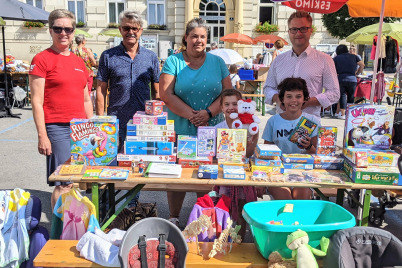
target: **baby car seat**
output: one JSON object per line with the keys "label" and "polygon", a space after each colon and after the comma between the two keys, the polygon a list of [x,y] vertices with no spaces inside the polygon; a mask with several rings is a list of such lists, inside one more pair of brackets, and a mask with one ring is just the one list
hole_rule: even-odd
{"label": "baby car seat", "polygon": [[49,239],[49,234],[46,228],[39,226],[42,211],[41,202],[39,198],[33,195],[31,195],[26,208],[25,214],[26,224],[29,235],[30,241],[29,250],[29,254],[30,258],[26,261],[21,264],[20,268],[33,268],[33,261],[42,248],[46,243]]}
{"label": "baby car seat", "polygon": [[[121,267],[126,268],[130,267],[129,257],[138,256],[138,249],[141,250],[143,244],[146,244],[147,251],[148,263],[150,258],[158,254],[157,248],[160,248],[159,244],[165,244],[163,251],[171,257],[174,256],[175,267],[184,268],[186,257],[188,250],[188,246],[184,237],[179,228],[169,221],[161,218],[153,217],[149,218],[146,218],[139,221],[129,228],[123,238],[119,251],[119,259]],[[150,250],[155,252],[157,254],[148,254]],[[145,265],[141,265],[141,267],[146,267]]]}
{"label": "baby car seat", "polygon": [[397,265],[402,265],[402,242],[392,234],[384,230],[371,227],[355,227],[353,228],[343,229],[334,234],[330,240],[327,254],[324,260],[324,267],[329,268],[356,268],[379,267],[393,267]]}

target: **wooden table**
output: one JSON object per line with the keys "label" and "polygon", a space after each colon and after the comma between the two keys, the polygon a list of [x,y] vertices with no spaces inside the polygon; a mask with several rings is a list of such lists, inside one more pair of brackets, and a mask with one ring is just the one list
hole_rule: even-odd
{"label": "wooden table", "polygon": [[[197,254],[196,243],[188,243],[189,251],[186,258],[186,267],[196,268],[209,267],[267,267],[268,261],[262,257],[253,243],[243,243],[239,245],[234,245],[231,253],[225,255],[221,254],[217,254],[214,258],[207,259]],[[77,240],[49,240],[36,257],[33,262],[35,267],[104,267],[102,266],[80,257],[79,252],[76,250]],[[208,255],[212,247],[212,242],[200,243],[202,253],[206,256]]]}
{"label": "wooden table", "polygon": [[[350,184],[330,184],[297,182],[280,182],[252,181],[250,178],[252,172],[246,172],[247,180],[231,180],[223,179],[222,169],[219,172],[218,179],[197,179],[197,169],[189,168],[183,168],[182,174],[181,178],[152,178],[142,177],[141,174],[130,172],[128,179],[124,181],[108,180],[83,180],[81,175],[63,176],[52,174],[49,178],[50,181],[59,181],[81,183],[92,183],[92,201],[96,208],[97,215],[99,218],[99,201],[101,192],[109,191],[109,204],[110,208],[103,221],[99,220],[102,227],[103,231],[127,205],[146,184],[148,189],[164,191],[210,191],[214,185],[240,186],[291,187],[302,187],[314,189],[320,196],[324,200],[328,200],[319,189],[328,188],[332,188],[337,189],[337,194],[336,203],[342,206],[345,192],[349,194],[346,190],[359,189],[365,189],[364,194],[362,194],[360,202],[352,195],[348,195],[353,199],[363,208],[362,214],[358,221],[358,225],[364,226],[368,226],[368,221],[370,205],[371,190],[402,190],[402,186],[386,185],[362,184],[348,183]],[[115,189],[130,189],[126,194],[117,200],[115,200]],[[343,171],[335,170],[328,172],[332,175],[343,173]],[[127,200],[115,211],[115,205],[125,199]],[[100,184],[106,184],[108,189],[100,189]]]}

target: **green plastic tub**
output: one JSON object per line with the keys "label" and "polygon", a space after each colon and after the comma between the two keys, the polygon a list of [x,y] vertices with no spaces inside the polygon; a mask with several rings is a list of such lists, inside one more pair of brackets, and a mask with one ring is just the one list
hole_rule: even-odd
{"label": "green plastic tub", "polygon": [[[268,259],[268,256],[274,251],[278,251],[284,258],[291,258],[291,250],[287,249],[286,242],[287,236],[298,229],[300,229],[308,233],[309,237],[309,244],[313,247],[320,248],[320,239],[324,236],[329,238],[338,230],[353,227],[357,224],[354,216],[344,208],[332,202],[317,200],[284,200],[280,201],[269,201],[251,202],[246,204],[243,209],[242,215],[249,225],[257,248],[264,258]],[[286,204],[293,204],[293,212],[283,212]],[[278,222],[282,221],[283,225],[279,225],[269,224],[270,221]],[[300,225],[293,225],[296,221]]]}

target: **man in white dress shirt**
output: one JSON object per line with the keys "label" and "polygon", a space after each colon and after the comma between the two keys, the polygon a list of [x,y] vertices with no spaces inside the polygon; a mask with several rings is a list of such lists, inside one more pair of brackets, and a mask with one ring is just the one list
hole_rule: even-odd
{"label": "man in white dress shirt", "polygon": [[292,44],[292,50],[282,53],[273,61],[269,70],[267,79],[264,86],[264,91],[266,98],[266,103],[270,104],[277,103],[277,113],[282,113],[281,105],[279,100],[277,87],[282,80],[289,77],[301,77],[306,81],[310,96],[310,98],[303,106],[303,112],[315,115],[320,118],[321,107],[325,108],[339,101],[340,95],[339,84],[333,59],[328,55],[312,48],[309,42],[312,31],[312,18],[307,12],[297,11],[292,14],[288,19],[289,37]]}

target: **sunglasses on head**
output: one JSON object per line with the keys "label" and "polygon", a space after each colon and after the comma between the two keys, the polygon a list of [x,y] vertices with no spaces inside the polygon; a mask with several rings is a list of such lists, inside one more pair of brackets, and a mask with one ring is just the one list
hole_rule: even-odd
{"label": "sunglasses on head", "polygon": [[136,33],[137,32],[142,29],[140,28],[127,26],[123,26],[121,27],[123,31],[128,32],[131,30]]}
{"label": "sunglasses on head", "polygon": [[75,29],[74,27],[63,27],[53,26],[52,28],[55,33],[57,34],[61,34],[64,29],[64,31],[67,35],[68,33],[68,35],[73,33]]}

